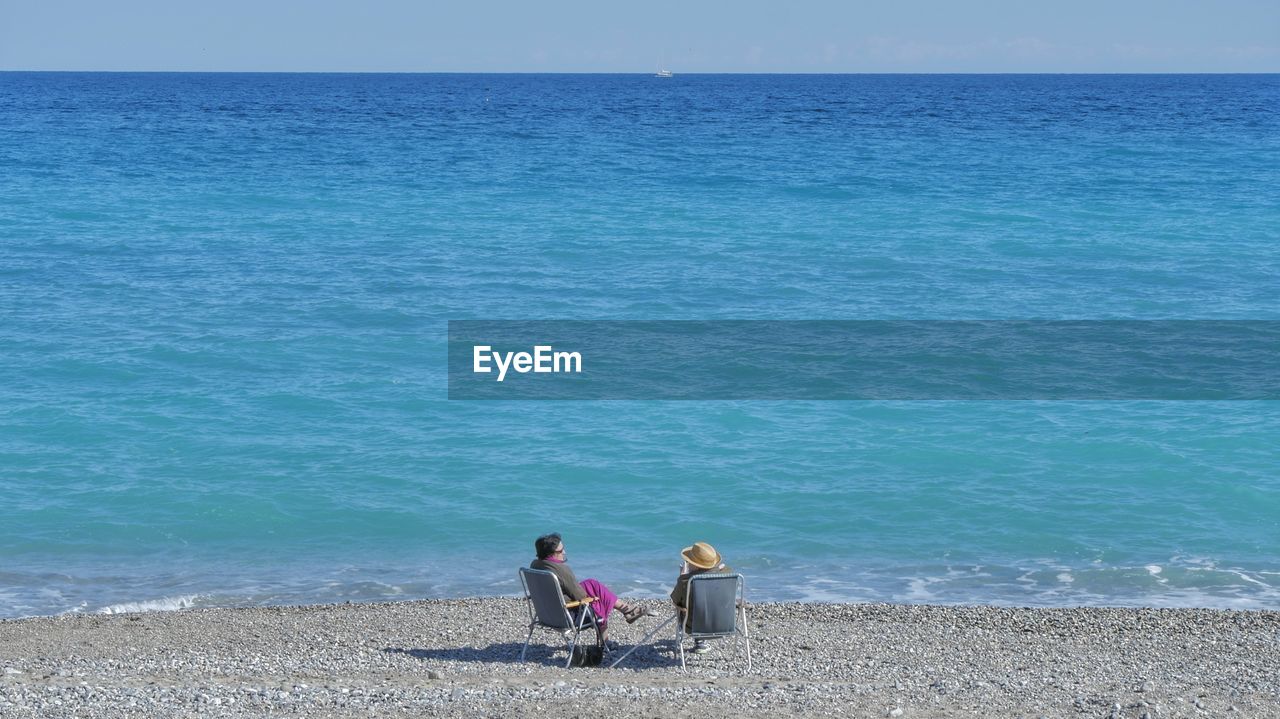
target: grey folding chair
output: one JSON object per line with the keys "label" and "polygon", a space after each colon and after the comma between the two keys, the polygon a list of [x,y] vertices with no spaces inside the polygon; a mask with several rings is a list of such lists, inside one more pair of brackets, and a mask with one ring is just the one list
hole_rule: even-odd
{"label": "grey folding chair", "polygon": [[641,646],[647,643],[671,622],[676,622],[675,641],[683,669],[687,669],[683,644],[685,637],[697,639],[712,639],[734,636],[734,656],[737,656],[740,639],[745,644],[747,671],[751,672],[752,662],[745,603],[745,580],[741,574],[705,573],[691,577],[688,584],[684,610],[677,608],[674,615],[646,635],[634,646],[609,666],[615,667]]}
{"label": "grey folding chair", "polygon": [[530,619],[528,635],[520,656],[520,662],[524,661],[535,629],[542,628],[558,633],[567,643],[568,658],[566,662],[566,669],[572,664],[574,650],[581,632],[586,629],[594,629],[599,637],[599,629],[594,612],[589,605],[595,598],[589,597],[583,601],[566,602],[558,578],[550,571],[520,567],[519,574],[527,602]]}
{"label": "grey folding chair", "polygon": [[751,670],[751,654],[745,604],[745,581],[741,574],[704,573],[690,577],[685,605],[687,609],[687,621],[677,621],[676,642],[680,655],[682,668],[686,667],[683,645],[684,636],[696,639],[713,639],[734,636],[734,656],[737,656],[739,639],[743,640],[746,647],[747,672]]}

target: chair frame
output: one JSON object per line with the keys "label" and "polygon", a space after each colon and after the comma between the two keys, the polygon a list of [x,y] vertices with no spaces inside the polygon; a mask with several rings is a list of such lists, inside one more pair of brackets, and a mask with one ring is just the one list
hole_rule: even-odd
{"label": "chair frame", "polygon": [[688,670],[682,641],[687,637],[696,639],[705,638],[721,638],[734,635],[734,658],[738,655],[740,638],[745,645],[747,668],[748,674],[752,669],[752,658],[746,612],[745,589],[745,578],[740,574],[730,574],[709,572],[691,576],[687,585],[684,606],[689,608],[695,582],[710,581],[736,581],[735,597],[734,626],[729,632],[709,632],[685,631],[685,617],[687,609],[675,606],[673,615],[648,633],[623,655],[609,665],[614,668],[639,648],[647,643],[670,623],[675,622],[675,642],[680,659],[682,670]]}
{"label": "chair frame", "polygon": [[[566,602],[564,593],[557,576],[551,571],[528,568],[519,568],[519,575],[525,597],[530,620],[528,634],[520,655],[520,661],[524,662],[534,631],[539,628],[547,629],[561,635],[567,642],[568,657],[564,668],[570,668],[573,660],[573,652],[582,631],[589,628],[594,630],[599,638],[600,628],[595,616],[595,612],[590,606],[596,597],[588,597],[584,600]],[[563,613],[563,627],[544,622],[538,617],[528,579],[528,575],[548,575],[554,580],[560,609]]]}

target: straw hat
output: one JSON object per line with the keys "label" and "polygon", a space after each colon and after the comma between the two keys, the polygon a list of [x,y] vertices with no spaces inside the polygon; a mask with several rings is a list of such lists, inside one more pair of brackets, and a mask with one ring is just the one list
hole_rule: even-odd
{"label": "straw hat", "polygon": [[682,550],[681,555],[692,566],[703,569],[711,569],[721,564],[721,556],[713,546],[704,542],[696,542],[695,544]]}

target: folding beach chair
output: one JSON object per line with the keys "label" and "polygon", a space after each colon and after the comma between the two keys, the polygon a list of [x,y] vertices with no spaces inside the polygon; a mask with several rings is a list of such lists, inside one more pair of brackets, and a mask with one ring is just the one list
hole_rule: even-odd
{"label": "folding beach chair", "polygon": [[687,668],[683,643],[685,637],[704,640],[734,636],[734,654],[736,658],[740,639],[745,644],[747,671],[751,672],[752,662],[745,604],[745,581],[741,574],[705,573],[690,577],[685,602],[686,611],[676,607],[674,615],[650,632],[626,653],[613,662],[610,667],[615,667],[638,648],[647,643],[671,622],[676,623],[675,640],[682,668]]}
{"label": "folding beach chair", "polygon": [[751,670],[751,653],[745,603],[745,579],[739,574],[704,573],[690,577],[685,604],[687,608],[687,621],[676,621],[676,643],[681,659],[682,668],[686,667],[683,640],[685,636],[698,640],[734,637],[734,656],[737,656],[740,638],[745,644],[747,671]]}
{"label": "folding beach chair", "polygon": [[527,601],[530,619],[529,632],[520,656],[520,662],[524,660],[535,629],[542,628],[556,632],[567,641],[568,657],[565,668],[571,666],[580,633],[587,628],[594,629],[599,637],[599,630],[594,611],[589,607],[594,597],[589,597],[585,600],[566,602],[558,578],[551,571],[521,568],[519,574]]}

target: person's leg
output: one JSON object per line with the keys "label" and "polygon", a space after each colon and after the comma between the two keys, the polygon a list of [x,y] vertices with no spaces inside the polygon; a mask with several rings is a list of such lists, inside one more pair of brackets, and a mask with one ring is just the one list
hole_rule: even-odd
{"label": "person's leg", "polygon": [[607,621],[610,612],[620,604],[619,598],[604,584],[593,578],[589,578],[579,582],[588,595],[596,598],[592,606],[600,620]]}
{"label": "person's leg", "polygon": [[610,612],[615,608],[622,614],[628,623],[633,623],[640,618],[652,615],[642,607],[623,601],[604,584],[593,578],[587,578],[580,583],[588,595],[598,598],[592,605],[596,609],[598,618],[606,621]]}

